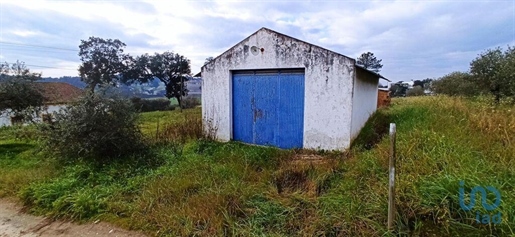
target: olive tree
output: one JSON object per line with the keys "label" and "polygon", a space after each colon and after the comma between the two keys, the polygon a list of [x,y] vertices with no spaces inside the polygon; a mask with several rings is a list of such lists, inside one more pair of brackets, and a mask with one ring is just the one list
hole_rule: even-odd
{"label": "olive tree", "polygon": [[81,44],[79,46],[79,56],[82,63],[79,68],[79,74],[82,80],[87,84],[88,91],[93,92],[98,85],[114,85],[122,79],[124,74],[128,71],[133,60],[130,55],[123,52],[126,44],[117,39],[105,39],[97,37],[91,37],[87,40],[81,40]]}
{"label": "olive tree", "polygon": [[188,81],[190,73],[191,73],[190,62],[186,57],[172,52],[165,52],[163,53],[156,53],[153,55],[144,54],[136,58],[132,69],[127,77],[133,78],[141,83],[145,83],[155,78],[156,78],[165,84],[167,98],[176,98],[179,104],[180,108],[183,108],[182,97],[187,95],[188,91],[185,85],[186,81]]}
{"label": "olive tree", "polygon": [[515,47],[509,47],[503,52],[501,48],[489,49],[481,54],[470,63],[470,71],[472,75],[472,79],[481,87],[486,89],[495,97],[495,101],[499,102],[502,97],[515,97]]}
{"label": "olive tree", "polygon": [[53,123],[49,125],[41,125],[46,149],[51,152],[56,153],[61,157],[76,159],[82,158],[102,163],[127,156],[144,150],[145,144],[137,122],[138,115],[130,101],[114,96],[106,96],[100,93],[88,93],[73,104],[54,114],[55,119]]}

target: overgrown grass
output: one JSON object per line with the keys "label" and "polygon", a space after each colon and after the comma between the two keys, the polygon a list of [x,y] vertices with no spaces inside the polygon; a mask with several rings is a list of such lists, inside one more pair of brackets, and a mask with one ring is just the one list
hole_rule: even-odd
{"label": "overgrown grass", "polygon": [[[515,133],[515,114],[513,108],[505,105],[493,106],[481,100],[475,101],[446,97],[422,97],[420,98],[403,98],[395,99],[392,108],[385,112],[391,116],[391,120],[397,123],[397,177],[398,233],[423,235],[432,234],[452,236],[465,234],[481,236],[490,235],[513,235],[515,223],[514,190],[515,175],[513,156],[515,152],[514,137],[509,135]],[[357,179],[357,190],[365,191],[350,200],[352,204],[366,208],[354,213],[361,218],[366,217],[367,224],[362,233],[380,234],[385,230],[380,225],[386,222],[386,193],[389,140],[385,139],[372,150],[355,153],[353,158],[344,164],[350,168],[349,178],[342,182],[347,184]],[[459,184],[461,180],[465,181],[465,189],[468,194],[473,186],[492,186],[500,190],[502,197],[501,206],[494,212],[485,212],[478,199],[475,208],[469,212],[462,210],[459,204]],[[502,223],[495,225],[484,225],[476,222],[476,213],[493,214],[499,211],[502,213]],[[489,203],[493,203],[494,196],[489,196]]]}
{"label": "overgrown grass", "polygon": [[56,171],[55,163],[51,160],[41,159],[40,155],[37,148],[37,143],[33,140],[32,135],[36,133],[33,127],[0,127],[0,198],[3,197],[15,196],[20,189],[34,182],[46,179],[55,175]]}
{"label": "overgrown grass", "polygon": [[[365,127],[349,152],[343,153],[280,150],[273,148],[246,145],[234,142],[222,143],[201,139],[200,109],[144,113],[141,127],[148,138],[154,141],[151,154],[154,158],[136,157],[98,167],[87,163],[68,165],[57,164],[39,154],[36,140],[13,139],[14,129],[0,129],[0,195],[19,196],[36,213],[78,220],[103,219],[128,228],[143,230],[154,236],[228,236],[376,236],[389,235],[386,228],[389,140],[385,133],[389,122],[397,123],[397,223],[394,235],[437,236],[506,236],[514,234],[515,218],[515,174],[513,156],[515,152],[515,110],[507,105],[492,106],[486,101],[444,97],[394,98],[392,107],[378,111]],[[476,185],[496,187],[501,193],[502,199],[499,209],[502,215],[502,223],[495,225],[478,224],[475,220],[476,212],[487,214],[478,201],[472,212],[460,209],[458,192],[461,179],[465,181],[466,192]],[[304,154],[325,157],[322,161],[298,160]],[[493,202],[493,196],[489,196],[489,203]]]}
{"label": "overgrown grass", "polygon": [[180,112],[176,110],[172,111],[158,111],[143,113],[141,113],[141,119],[142,123],[141,126],[142,132],[150,137],[154,137],[161,132],[166,126],[177,125],[181,125],[185,123],[187,119],[194,120],[201,120],[201,108],[195,108],[193,109],[187,109]]}

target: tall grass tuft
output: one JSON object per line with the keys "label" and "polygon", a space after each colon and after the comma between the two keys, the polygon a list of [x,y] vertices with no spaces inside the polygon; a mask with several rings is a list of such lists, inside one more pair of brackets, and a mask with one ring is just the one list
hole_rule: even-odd
{"label": "tall grass tuft", "polygon": [[198,117],[189,116],[185,116],[182,122],[168,123],[164,124],[162,128],[156,128],[156,134],[155,141],[158,143],[165,143],[176,142],[183,143],[189,140],[193,140],[203,138],[204,134],[202,124],[202,119]]}

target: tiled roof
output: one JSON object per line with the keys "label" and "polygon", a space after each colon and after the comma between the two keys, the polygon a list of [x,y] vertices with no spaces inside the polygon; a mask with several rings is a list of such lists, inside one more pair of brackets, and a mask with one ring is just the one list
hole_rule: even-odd
{"label": "tiled roof", "polygon": [[62,82],[36,82],[35,84],[36,88],[40,90],[43,95],[45,99],[45,104],[63,104],[72,102],[79,98],[83,94],[83,90],[80,89],[70,84]]}

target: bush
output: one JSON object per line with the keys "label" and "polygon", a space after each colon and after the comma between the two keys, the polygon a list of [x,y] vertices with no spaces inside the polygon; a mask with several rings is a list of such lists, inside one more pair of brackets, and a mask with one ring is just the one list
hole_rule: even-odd
{"label": "bush", "polygon": [[482,53],[470,63],[470,70],[473,80],[477,83],[479,87],[486,90],[495,97],[496,103],[499,103],[502,98],[508,98],[510,97],[515,98],[515,83],[513,83],[513,78],[515,74],[515,47],[510,46],[504,51],[499,47],[493,49],[489,49],[485,52]]}
{"label": "bush", "polygon": [[443,94],[451,96],[477,96],[482,94],[486,92],[483,88],[479,87],[477,83],[473,81],[472,77],[469,73],[463,72],[452,72],[432,82],[432,89],[435,93],[439,94]]}
{"label": "bush", "polygon": [[49,125],[41,125],[45,146],[48,151],[59,154],[61,157],[78,159],[83,158],[100,162],[106,162],[118,158],[123,157],[136,152],[141,151],[145,148],[142,135],[137,124],[137,114],[129,101],[114,97],[108,97],[95,94],[88,94],[72,105],[55,114],[55,121]]}
{"label": "bush", "polygon": [[201,104],[198,98],[191,97],[187,97],[182,100],[182,107],[185,109],[193,108]]}
{"label": "bush", "polygon": [[424,95],[424,89],[420,86],[416,86],[411,89],[407,90],[406,95],[407,96],[420,96]]}
{"label": "bush", "polygon": [[174,110],[174,107],[173,107],[168,99],[144,99],[137,97],[132,97],[131,101],[135,109],[139,112],[146,112],[159,111]]}

